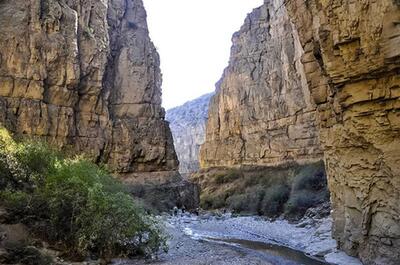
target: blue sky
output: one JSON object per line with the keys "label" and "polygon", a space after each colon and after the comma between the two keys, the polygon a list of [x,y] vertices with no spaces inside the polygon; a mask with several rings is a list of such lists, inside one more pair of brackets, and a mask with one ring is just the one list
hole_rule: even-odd
{"label": "blue sky", "polygon": [[150,34],[160,54],[161,60],[161,68],[163,75],[163,106],[167,109],[180,105],[190,100],[209,92],[214,91],[216,82],[220,79],[224,68],[228,65],[232,34],[240,28],[246,16],[252,9],[262,5],[263,0],[144,0],[144,4],[147,11]]}

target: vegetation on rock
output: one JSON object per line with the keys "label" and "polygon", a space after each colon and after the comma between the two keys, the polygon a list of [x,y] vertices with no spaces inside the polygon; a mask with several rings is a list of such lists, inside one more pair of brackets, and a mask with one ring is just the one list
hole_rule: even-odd
{"label": "vegetation on rock", "polygon": [[277,217],[282,214],[291,219],[297,219],[302,217],[308,209],[323,203],[329,201],[329,192],[327,186],[327,181],[323,162],[319,162],[307,165],[300,165],[292,163],[284,166],[259,168],[225,169],[213,169],[193,175],[192,180],[200,184],[202,188],[201,198],[201,207],[205,209],[214,209],[227,208],[237,213],[246,214],[257,214],[272,217]]}
{"label": "vegetation on rock", "polygon": [[0,255],[0,264],[13,264],[34,265],[55,265],[51,257],[43,254],[37,248],[23,244],[11,244],[6,247],[7,253],[6,255]]}
{"label": "vegetation on rock", "polygon": [[292,189],[290,197],[285,205],[285,212],[286,216],[291,217],[295,217],[303,215],[306,211],[308,209],[324,202],[329,201],[329,192],[327,188],[327,180],[326,176],[325,171],[319,168],[307,167],[296,176],[294,180],[292,185]]}
{"label": "vegetation on rock", "polygon": [[65,251],[65,255],[75,257],[85,257],[89,255],[93,255],[104,258],[119,256],[151,255],[161,249],[166,250],[166,240],[157,221],[138,206],[122,184],[116,180],[105,170],[81,156],[71,157],[66,157],[42,142],[28,141],[15,142],[5,129],[0,129],[0,202],[6,210],[8,223],[22,223],[28,226],[38,237]]}

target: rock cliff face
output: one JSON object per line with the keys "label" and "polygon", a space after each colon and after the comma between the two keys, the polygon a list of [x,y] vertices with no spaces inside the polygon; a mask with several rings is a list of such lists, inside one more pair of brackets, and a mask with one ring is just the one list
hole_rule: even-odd
{"label": "rock cliff face", "polygon": [[210,105],[205,144],[202,146],[200,158],[202,168],[243,165],[254,165],[273,166],[293,161],[304,163],[321,159],[322,154],[319,148],[316,123],[316,106],[311,100],[307,84],[303,65],[300,60],[303,53],[296,31],[290,21],[285,8],[277,8],[282,4],[278,1],[269,1],[248,15],[243,26],[240,31],[234,34],[229,66],[225,70],[222,78],[217,85],[216,94],[213,98]]}
{"label": "rock cliff face", "polygon": [[[164,119],[164,111],[161,106],[161,76],[159,66],[159,57],[149,37],[145,11],[141,0],[90,0],[86,1],[72,0],[17,0],[0,2],[0,123],[18,134],[44,138],[61,147],[72,146],[76,151],[88,153],[99,162],[107,162],[114,171],[131,181],[136,177],[142,181],[148,177],[132,173],[158,171],[173,172],[177,170],[178,165],[168,124]],[[166,182],[171,173],[160,174],[159,179]]]}
{"label": "rock cliff face", "polygon": [[166,111],[166,120],[170,121],[170,126],[174,140],[175,149],[179,160],[179,170],[181,174],[187,174],[196,172],[199,168],[199,152],[200,146],[204,143],[205,139],[206,122],[207,120],[209,102],[214,93],[210,93],[188,102],[181,106]]}
{"label": "rock cliff face", "polygon": [[301,42],[305,52],[302,59],[312,97],[317,104],[321,143],[324,150],[332,201],[334,224],[334,235],[341,248],[354,255],[359,255],[365,264],[400,264],[400,81],[400,2],[395,0],[363,0],[358,1],[344,0],[339,1],[323,0],[294,0],[286,2],[286,6],[299,32]]}

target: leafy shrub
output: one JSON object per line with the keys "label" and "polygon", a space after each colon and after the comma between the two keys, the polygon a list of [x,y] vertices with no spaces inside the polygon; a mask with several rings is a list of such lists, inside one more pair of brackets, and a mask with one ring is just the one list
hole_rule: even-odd
{"label": "leafy shrub", "polygon": [[259,208],[265,192],[263,187],[259,186],[254,186],[256,187],[249,187],[246,191],[245,193],[239,194],[235,194],[226,199],[226,203],[227,207],[233,210],[234,212],[239,213],[255,213],[259,212]]}
{"label": "leafy shrub", "polygon": [[40,219],[38,215],[46,214],[46,209],[41,209],[37,211],[42,203],[36,194],[31,194],[24,191],[6,190],[0,192],[0,199],[3,203],[7,210],[6,221],[9,223],[19,223],[32,224],[39,219]]}
{"label": "leafy shrub", "polygon": [[318,163],[312,164],[307,166],[297,174],[293,182],[291,195],[289,200],[285,207],[285,215],[290,218],[298,219],[302,217],[308,208],[314,207],[325,202],[329,201],[329,191],[327,187],[327,180],[323,162]]}
{"label": "leafy shrub", "polygon": [[18,182],[17,180],[16,183],[11,183],[14,182],[12,170],[10,166],[11,164],[6,154],[2,153],[0,153],[0,189],[4,189],[12,185],[13,186],[15,186]]}
{"label": "leafy shrub", "polygon": [[[84,257],[90,254],[105,257],[144,255],[149,255],[162,249],[166,251],[166,239],[163,235],[161,229],[155,219],[145,213],[143,209],[138,206],[122,184],[117,181],[104,170],[82,157],[64,158],[57,152],[53,150],[43,143],[31,141],[16,143],[10,138],[3,136],[4,132],[0,130],[0,157],[6,160],[0,160],[0,167],[5,167],[6,181],[0,182],[0,199],[9,214],[9,222],[22,222],[44,237],[43,239],[55,244],[61,244],[69,255],[76,257]],[[13,164],[6,164],[10,160]]]}
{"label": "leafy shrub", "polygon": [[212,200],[211,196],[208,194],[204,193],[200,195],[200,207],[203,209],[208,209],[212,208],[213,203]]}
{"label": "leafy shrub", "polygon": [[26,189],[31,188],[39,184],[41,178],[47,175],[54,166],[57,160],[61,159],[61,155],[55,150],[51,148],[44,142],[30,140],[19,143],[14,141],[6,129],[0,127],[0,174],[1,178],[0,183],[0,189],[10,188],[21,189]]}
{"label": "leafy shrub", "polygon": [[276,185],[271,187],[266,190],[264,198],[262,201],[260,208],[260,213],[267,216],[272,217],[276,217],[283,212],[284,205],[287,201],[289,199],[290,193],[290,188],[285,185]]}
{"label": "leafy shrub", "polygon": [[0,127],[0,150],[3,152],[13,152],[16,148],[17,146],[15,142],[9,132],[5,129]]}
{"label": "leafy shrub", "polygon": [[327,180],[325,170],[323,166],[323,164],[318,163],[314,166],[310,165],[308,166],[301,172],[295,177],[293,184],[293,190],[301,190],[318,191],[322,189],[326,189],[327,185]]}
{"label": "leafy shrub", "polygon": [[26,187],[29,180],[29,176],[21,166],[18,160],[16,159],[15,154],[17,147],[18,147],[16,143],[12,138],[8,131],[0,127],[0,189],[13,188],[19,188],[21,189]]}
{"label": "leafy shrub", "polygon": [[56,163],[61,157],[61,154],[56,150],[50,147],[47,143],[38,141],[29,140],[22,143],[18,145],[15,155],[20,164],[23,165],[29,174],[33,174],[37,176],[41,176],[48,175],[49,171],[53,170]]}
{"label": "leafy shrub", "polygon": [[285,214],[289,217],[299,217],[303,215],[309,207],[315,206],[316,202],[315,196],[304,190],[296,193],[291,196],[285,207]]}
{"label": "leafy shrub", "polygon": [[54,263],[51,257],[43,255],[40,251],[33,247],[22,244],[14,243],[16,244],[9,244],[6,246],[7,254],[0,256],[0,260],[1,264],[13,264],[34,265],[50,265],[54,264]]}
{"label": "leafy shrub", "polygon": [[200,197],[200,207],[204,209],[216,209],[223,208],[225,205],[225,196],[223,195],[218,195],[202,194]]}
{"label": "leafy shrub", "polygon": [[248,198],[247,194],[236,194],[228,198],[226,202],[229,209],[233,210],[236,213],[240,213],[248,210]]}

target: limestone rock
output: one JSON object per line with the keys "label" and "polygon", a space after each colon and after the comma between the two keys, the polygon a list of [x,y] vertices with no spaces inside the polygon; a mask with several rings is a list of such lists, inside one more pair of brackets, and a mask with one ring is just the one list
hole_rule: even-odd
{"label": "limestone rock", "polygon": [[159,56],[149,37],[145,11],[141,0],[91,0],[85,1],[69,0],[0,1],[0,123],[17,134],[43,138],[59,146],[90,154],[95,161],[108,163],[115,172],[126,175],[135,172],[146,172],[159,171],[172,172],[168,178],[175,175],[178,168],[178,164],[168,123],[164,119],[165,113],[161,106],[161,78]]}
{"label": "limestone rock", "polygon": [[305,70],[301,62],[303,51],[298,38],[297,32],[290,21],[285,8],[278,8],[282,5],[281,1],[267,1],[264,5],[256,9],[248,16],[239,32],[235,33],[232,39],[233,43],[229,65],[225,70],[222,78],[217,85],[216,94],[212,99],[210,105],[205,144],[201,147],[200,158],[201,168],[244,165],[251,165],[274,166],[292,161],[300,163],[307,163],[321,159],[322,153],[319,147],[316,120],[316,105],[312,102],[305,75]]}
{"label": "limestone rock", "polygon": [[365,0],[355,1],[349,0],[333,1],[312,0],[308,1],[294,0],[284,2],[291,17],[298,30],[302,46],[305,52],[302,58],[311,94],[317,104],[317,109],[321,144],[324,151],[331,193],[334,224],[334,235],[340,247],[350,254],[359,256],[364,264],[400,264],[400,73],[400,2],[393,0]]}
{"label": "limestone rock", "polygon": [[196,172],[199,168],[199,154],[200,146],[205,142],[205,136],[206,124],[208,113],[208,106],[213,93],[210,93],[188,102],[181,106],[166,111],[166,120],[170,121],[170,126],[174,140],[175,149],[179,160],[179,170],[181,174],[188,174]]}

